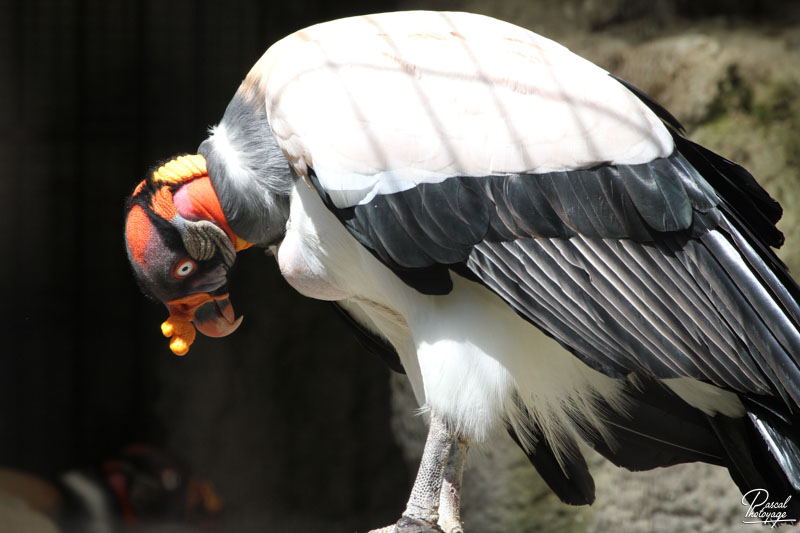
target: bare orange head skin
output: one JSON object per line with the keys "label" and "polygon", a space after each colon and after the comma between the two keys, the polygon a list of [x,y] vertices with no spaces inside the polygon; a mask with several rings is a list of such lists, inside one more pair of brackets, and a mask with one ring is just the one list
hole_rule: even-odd
{"label": "bare orange head skin", "polygon": [[[170,315],[161,328],[164,335],[171,338],[170,349],[178,355],[186,354],[196,336],[195,327],[207,336],[220,337],[236,331],[243,317],[236,318],[228,298],[227,277],[234,253],[224,254],[220,247],[237,251],[252,246],[234,234],[226,220],[215,191],[205,169],[205,160],[200,155],[175,158],[154,172],[152,176],[138,185],[129,201],[125,229],[126,245],[130,262],[142,289],[166,305]],[[196,241],[207,233],[191,231],[197,222],[210,221],[218,228],[217,238],[198,245]],[[194,255],[187,250],[187,243],[192,243],[193,238],[195,242]],[[200,257],[197,253],[198,246],[200,250],[211,250]]]}

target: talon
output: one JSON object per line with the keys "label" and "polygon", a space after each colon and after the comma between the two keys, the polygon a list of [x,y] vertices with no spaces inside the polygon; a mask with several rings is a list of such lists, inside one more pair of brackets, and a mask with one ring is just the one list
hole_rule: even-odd
{"label": "talon", "polygon": [[397,533],[443,533],[443,530],[436,525],[429,522],[423,519],[421,519],[404,516],[396,523]]}

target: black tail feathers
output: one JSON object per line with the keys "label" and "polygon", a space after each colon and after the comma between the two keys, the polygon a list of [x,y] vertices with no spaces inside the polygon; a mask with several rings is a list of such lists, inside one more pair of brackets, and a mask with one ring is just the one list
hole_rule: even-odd
{"label": "black tail feathers", "polygon": [[[615,465],[636,471],[698,461],[727,467],[733,480],[751,507],[742,506],[743,518],[748,511],[754,515],[744,520],[757,521],[768,516],[782,520],[787,524],[800,524],[800,416],[790,413],[782,403],[769,398],[740,397],[746,408],[745,417],[709,416],[691,406],[655,379],[637,377],[635,386],[629,385],[627,392],[632,398],[631,409],[624,415],[602,405],[606,423],[606,435],[611,434],[610,441],[596,431],[588,429],[584,435],[587,443]],[[591,504],[594,500],[594,482],[584,459],[575,443],[563,453],[563,468],[556,459],[556,453],[536,429],[535,421],[531,420],[531,432],[538,438],[533,449],[525,452],[531,463],[560,499],[566,503],[574,505]],[[509,427],[509,435],[520,445],[517,435]]]}

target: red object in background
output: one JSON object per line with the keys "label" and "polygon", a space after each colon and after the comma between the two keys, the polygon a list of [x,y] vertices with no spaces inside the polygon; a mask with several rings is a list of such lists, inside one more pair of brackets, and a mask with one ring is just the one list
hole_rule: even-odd
{"label": "red object in background", "polygon": [[212,522],[222,513],[222,503],[211,483],[194,476],[176,460],[157,448],[144,444],[128,445],[122,452],[120,457],[107,461],[104,465],[106,482],[114,495],[124,522],[129,525],[135,524],[140,520],[161,520],[166,519],[200,524]]}

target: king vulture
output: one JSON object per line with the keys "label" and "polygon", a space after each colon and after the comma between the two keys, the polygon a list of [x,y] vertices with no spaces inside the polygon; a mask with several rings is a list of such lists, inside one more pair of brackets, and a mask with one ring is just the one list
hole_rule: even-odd
{"label": "king vulture", "polygon": [[796,496],[800,490],[800,315],[798,287],[773,251],[784,239],[775,226],[782,210],[744,168],[686,139],[680,122],[642,92],[554,42],[512,24],[473,14],[419,11],[360,16],[316,25],[291,34],[270,47],[248,74],[197,155],[179,156],[138,185],[127,206],[126,243],[133,270],[144,290],[167,305],[171,317],[161,326],[175,353],[186,353],[197,329],[212,336],[227,335],[239,325],[228,298],[227,273],[238,252],[253,245],[271,250],[286,281],[304,296],[333,301],[410,382],[417,400],[431,420],[420,470],[402,519],[380,531],[461,531],[458,502],[464,454],[499,428],[515,440],[550,487],[567,504],[591,504],[596,490],[578,445],[581,440],[617,465],[636,471],[696,460],[726,466],[743,493],[762,487],[775,502],[789,498],[789,519],[800,518]]}

